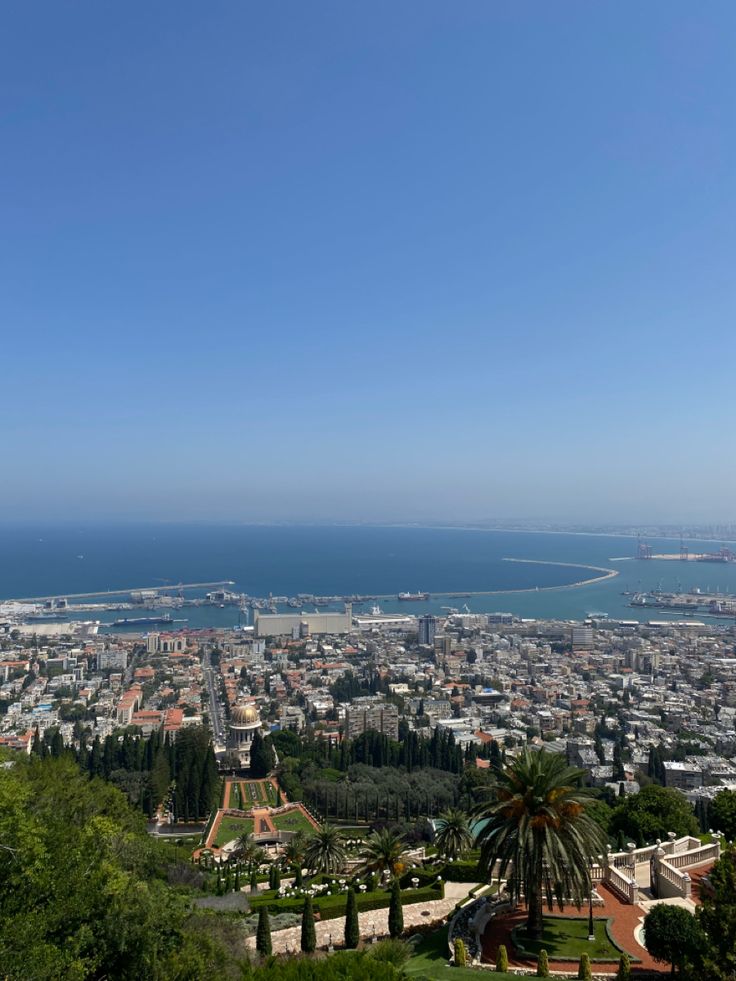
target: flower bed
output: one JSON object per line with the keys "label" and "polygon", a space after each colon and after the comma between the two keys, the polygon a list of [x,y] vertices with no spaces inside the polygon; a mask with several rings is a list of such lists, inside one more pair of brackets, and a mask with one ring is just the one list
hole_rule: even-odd
{"label": "flower bed", "polygon": [[[299,894],[287,887],[277,892],[271,891],[250,899],[251,909],[257,910],[264,906],[272,913],[299,912],[303,909],[305,894],[312,894],[315,913],[319,913],[322,920],[345,916],[347,901],[347,891],[342,887],[336,892],[330,892],[330,886],[326,883],[305,887]],[[441,883],[436,886],[402,890],[402,901],[405,906],[421,902],[437,901],[443,898],[444,892]],[[356,895],[358,911],[363,912],[388,907],[390,903],[390,892],[385,889]]]}

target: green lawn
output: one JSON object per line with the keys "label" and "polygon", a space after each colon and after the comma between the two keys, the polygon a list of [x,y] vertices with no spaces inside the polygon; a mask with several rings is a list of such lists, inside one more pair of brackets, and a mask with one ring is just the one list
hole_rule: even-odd
{"label": "green lawn", "polygon": [[253,820],[249,818],[240,818],[225,816],[222,820],[219,827],[216,840],[212,844],[216,847],[221,847],[234,839],[247,832],[253,834]]}
{"label": "green lawn", "polygon": [[423,938],[416,946],[415,952],[403,969],[409,978],[418,977],[432,981],[485,981],[511,981],[511,979],[518,979],[519,975],[493,972],[484,969],[468,968],[456,968],[448,964],[449,955],[447,937],[447,926]]}
{"label": "green lawn", "polygon": [[[301,912],[305,899],[300,896],[279,899],[276,891],[268,890],[259,895],[250,897],[250,908],[256,910],[263,906],[267,907],[270,913]],[[346,894],[339,893],[334,895],[324,894],[316,896],[313,902],[315,912],[319,912],[322,920],[337,918],[345,915],[347,900]],[[386,908],[390,902],[390,892],[386,890],[377,890],[356,896],[356,903],[360,912]],[[402,903],[404,907],[417,903],[424,903],[442,899],[442,891],[429,887],[402,891]]]}
{"label": "green lawn", "polygon": [[281,831],[302,831],[308,834],[314,832],[314,828],[312,824],[304,815],[300,810],[294,810],[281,814],[273,815],[271,819],[275,827]]}
{"label": "green lawn", "polygon": [[592,943],[588,941],[588,919],[544,916],[544,931],[542,940],[532,940],[525,937],[523,926],[515,928],[512,934],[512,940],[519,953],[523,951],[535,958],[541,949],[546,949],[549,957],[577,961],[583,952],[589,953],[591,960],[605,960],[618,961],[621,952],[610,940],[606,932],[606,919],[594,919],[595,939]]}
{"label": "green lawn", "polygon": [[242,809],[240,789],[238,783],[233,782],[230,786],[229,807],[236,809]]}

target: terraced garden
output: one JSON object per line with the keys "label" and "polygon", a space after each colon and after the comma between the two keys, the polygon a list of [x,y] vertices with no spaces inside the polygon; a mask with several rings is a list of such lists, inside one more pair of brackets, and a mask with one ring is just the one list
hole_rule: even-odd
{"label": "terraced garden", "polygon": [[284,831],[295,832],[302,831],[308,834],[314,832],[314,827],[302,811],[297,809],[280,814],[272,815],[271,820],[278,831]]}
{"label": "terraced garden", "polygon": [[253,833],[254,826],[252,818],[242,818],[225,815],[220,822],[215,840],[210,843],[214,847],[222,847],[230,841],[246,833]]}

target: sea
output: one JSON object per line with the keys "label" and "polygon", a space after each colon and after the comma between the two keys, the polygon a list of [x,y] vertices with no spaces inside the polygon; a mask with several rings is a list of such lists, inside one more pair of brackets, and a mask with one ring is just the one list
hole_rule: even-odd
{"label": "sea", "polygon": [[[9,599],[110,590],[168,587],[172,584],[232,580],[234,590],[258,597],[312,594],[319,596],[378,595],[383,612],[443,613],[450,607],[473,612],[507,612],[522,617],[581,619],[595,612],[619,619],[665,619],[664,613],[629,606],[632,593],[653,589],[736,592],[736,563],[726,564],[635,559],[637,540],[621,536],[423,527],[168,524],[102,525],[0,525],[0,598]],[[187,627],[232,626],[245,622],[236,607],[198,606],[176,611]],[[680,540],[648,539],[654,553],[679,553]],[[597,575],[590,567],[617,570],[616,577],[578,587],[570,585]],[[398,602],[398,592],[429,592],[426,602]],[[104,623],[133,614],[108,611],[93,615]],[[692,551],[715,551],[721,543],[690,543]],[[497,591],[492,595],[449,598],[446,593],[471,593]]]}

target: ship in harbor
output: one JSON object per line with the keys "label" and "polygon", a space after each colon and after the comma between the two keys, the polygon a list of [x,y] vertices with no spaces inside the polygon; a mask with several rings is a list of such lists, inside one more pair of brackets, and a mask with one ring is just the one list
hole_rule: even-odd
{"label": "ship in harbor", "polygon": [[414,602],[428,600],[430,595],[428,592],[417,592],[413,593],[409,592],[400,592],[397,597],[399,601]]}
{"label": "ship in harbor", "polygon": [[188,622],[183,619],[177,620],[173,619],[171,615],[167,613],[159,616],[150,616],[118,619],[113,621],[112,625],[125,627],[134,626],[167,625],[175,623],[183,623]]}

